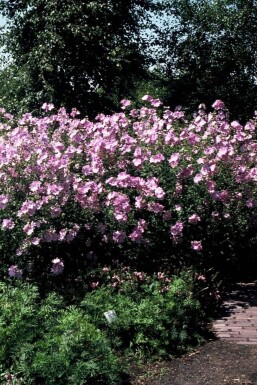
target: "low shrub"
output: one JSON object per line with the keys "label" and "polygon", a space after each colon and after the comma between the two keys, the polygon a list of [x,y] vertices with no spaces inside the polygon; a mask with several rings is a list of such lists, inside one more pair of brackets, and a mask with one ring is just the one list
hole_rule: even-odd
{"label": "low shrub", "polygon": [[[203,341],[203,337],[207,319],[206,315],[203,311],[200,303],[195,295],[193,275],[188,273],[181,276],[169,278],[164,274],[159,272],[156,276],[151,278],[142,272],[133,272],[126,281],[120,274],[121,283],[118,288],[112,284],[107,287],[101,287],[87,295],[81,304],[92,320],[101,330],[106,330],[114,348],[144,357],[166,357],[184,352]],[[115,320],[109,324],[103,317],[104,312],[114,310],[117,316]]]}
{"label": "low shrub", "polygon": [[0,363],[3,374],[3,383],[10,384],[39,385],[95,384],[112,385],[122,383],[122,366],[118,359],[111,349],[108,339],[95,325],[91,323],[86,313],[77,307],[65,306],[61,298],[55,294],[51,294],[44,300],[40,301],[37,289],[29,285],[20,285],[16,287],[0,284]]}
{"label": "low shrub", "polygon": [[[48,294],[45,299],[40,299],[37,287],[19,282],[15,285],[0,283],[0,364],[3,377],[3,384],[45,385],[88,384],[111,385],[124,383],[126,370],[128,372],[128,362],[136,358],[145,359],[164,358],[183,353],[204,341],[204,333],[207,319],[195,294],[195,276],[191,272],[169,278],[160,272],[153,278],[139,271],[132,274],[127,272],[127,277],[119,286],[106,283],[85,295],[83,301],[74,305],[68,305],[60,295],[54,293]],[[105,316],[108,311],[115,311],[115,317],[109,322]]]}

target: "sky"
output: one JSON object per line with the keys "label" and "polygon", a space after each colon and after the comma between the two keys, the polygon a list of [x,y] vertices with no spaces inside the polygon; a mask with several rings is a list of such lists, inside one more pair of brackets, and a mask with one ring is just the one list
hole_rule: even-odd
{"label": "sky", "polygon": [[1,14],[0,16],[0,26],[3,26],[5,23],[5,19]]}

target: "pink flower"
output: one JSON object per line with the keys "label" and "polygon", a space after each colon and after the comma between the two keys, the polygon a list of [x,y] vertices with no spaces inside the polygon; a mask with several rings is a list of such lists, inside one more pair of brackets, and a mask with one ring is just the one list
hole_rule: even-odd
{"label": "pink flower", "polygon": [[15,224],[12,219],[3,219],[2,225],[2,229],[13,229],[15,225]]}
{"label": "pink flower", "polygon": [[201,219],[200,219],[199,215],[195,214],[191,215],[188,219],[188,221],[190,224],[194,224],[194,225],[198,223]]}
{"label": "pink flower", "polygon": [[70,114],[70,116],[75,117],[75,116],[80,115],[80,110],[79,112],[76,108],[72,108],[72,110]]}
{"label": "pink flower", "polygon": [[197,275],[196,279],[199,281],[201,281],[205,282],[206,281],[206,277],[203,275]]}
{"label": "pink flower", "polygon": [[137,209],[141,209],[145,207],[146,206],[146,202],[144,198],[141,196],[139,196],[135,198],[135,206]]}
{"label": "pink flower", "polygon": [[44,103],[41,108],[47,112],[52,110],[53,108],[54,110],[54,105],[50,103],[49,104],[45,103]]}
{"label": "pink flower", "polygon": [[193,250],[197,251],[201,251],[202,249],[202,245],[201,241],[191,241],[191,246]]}
{"label": "pink flower", "polygon": [[129,236],[130,239],[135,242],[140,243],[142,238],[142,233],[140,231],[136,230],[134,230]]}
{"label": "pink flower", "polygon": [[209,192],[211,193],[215,192],[216,184],[217,183],[211,180],[208,180],[206,183],[207,187]]}
{"label": "pink flower", "polygon": [[158,107],[162,105],[163,103],[159,100],[161,99],[152,99],[150,102],[153,107]]}
{"label": "pink flower", "polygon": [[113,238],[114,242],[119,243],[123,243],[125,241],[126,235],[123,231],[115,231],[113,234]]}
{"label": "pink flower", "polygon": [[134,274],[134,275],[138,281],[143,281],[145,279],[145,275],[144,272],[139,272],[135,271]]}
{"label": "pink flower", "polygon": [[147,224],[145,220],[141,219],[140,219],[137,224],[137,225],[133,230],[133,231],[129,236],[129,237],[132,241],[137,243],[141,243],[143,236],[143,232],[144,234],[146,227],[147,229]]}
{"label": "pink flower", "polygon": [[153,99],[153,97],[149,95],[144,95],[142,98],[143,101],[146,101],[151,102]]}
{"label": "pink flower", "polygon": [[41,182],[39,181],[33,181],[30,185],[29,187],[32,192],[39,192],[41,186]]}
{"label": "pink flower", "polygon": [[131,101],[127,99],[122,99],[124,100],[120,100],[122,101],[120,102],[123,108],[127,107],[131,105]]}
{"label": "pink flower", "polygon": [[163,287],[160,291],[160,293],[164,293],[169,291],[170,290],[169,286],[163,286]]}
{"label": "pink flower", "polygon": [[17,214],[18,217],[22,217],[24,215],[28,214],[29,216],[33,216],[38,208],[39,208],[39,205],[34,202],[30,200],[28,200],[23,203],[20,209]]}
{"label": "pink flower", "polygon": [[147,222],[143,219],[139,219],[141,220],[138,220],[137,224],[137,228],[142,232],[144,232],[147,228]]}
{"label": "pink flower", "polygon": [[165,278],[165,276],[163,272],[157,272],[157,278],[161,280],[164,280]]}
{"label": "pink flower", "polygon": [[91,282],[90,285],[93,289],[95,289],[99,286],[99,282],[98,281],[96,282]]}
{"label": "pink flower", "polygon": [[54,275],[58,275],[62,274],[62,273],[64,269],[64,264],[62,260],[58,258],[56,258],[52,260],[52,266],[51,271]]}
{"label": "pink flower", "polygon": [[6,195],[0,195],[0,209],[4,209],[9,201],[9,197]]}
{"label": "pink flower", "polygon": [[63,189],[63,187],[55,184],[51,185],[48,185],[47,188],[47,194],[50,195],[58,196]]}
{"label": "pink flower", "polygon": [[221,100],[217,100],[213,103],[212,107],[216,110],[221,110],[225,108],[224,102],[221,101]]}
{"label": "pink flower", "polygon": [[142,158],[141,158],[137,157],[139,158],[134,158],[132,162],[134,165],[135,166],[137,167],[141,165],[143,162]]}
{"label": "pink flower", "polygon": [[13,265],[8,268],[8,273],[9,277],[20,278],[22,277],[22,270],[17,267],[19,266],[15,265]]}
{"label": "pink flower", "polygon": [[171,226],[170,231],[170,232],[172,236],[175,241],[178,241],[179,239],[182,235],[183,228],[184,226],[182,221],[178,221],[174,224],[176,225]]}
{"label": "pink flower", "polygon": [[28,223],[23,227],[23,231],[28,235],[32,235],[33,231],[34,233],[34,228],[36,227],[36,223],[32,221],[33,222]]}
{"label": "pink flower", "polygon": [[52,216],[50,217],[55,218],[59,216],[61,212],[61,208],[59,207],[53,207],[50,209],[51,215]]}
{"label": "pink flower", "polygon": [[169,161],[170,166],[173,168],[177,167],[178,164],[180,159],[180,154],[178,153],[173,153],[170,158]]}
{"label": "pink flower", "polygon": [[41,240],[39,237],[35,237],[31,239],[31,243],[36,246],[39,245],[39,244]]}
{"label": "pink flower", "polygon": [[226,160],[228,155],[228,147],[222,146],[219,150],[217,154],[217,158],[219,159]]}
{"label": "pink flower", "polygon": [[158,163],[162,162],[165,158],[164,157],[161,153],[157,153],[159,154],[153,155],[150,159],[150,163]]}
{"label": "pink flower", "polygon": [[196,174],[194,178],[193,177],[194,183],[196,183],[197,184],[202,181],[203,177],[201,174]]}
{"label": "pink flower", "polygon": [[160,204],[155,202],[150,202],[152,203],[148,203],[147,207],[149,211],[156,213],[160,213],[164,210],[164,206]]}
{"label": "pink flower", "polygon": [[99,223],[97,227],[97,228],[100,233],[100,234],[104,234],[106,231],[106,225],[102,223]]}
{"label": "pink flower", "polygon": [[155,196],[160,199],[163,199],[164,198],[165,194],[164,190],[160,187],[156,187],[154,190]]}

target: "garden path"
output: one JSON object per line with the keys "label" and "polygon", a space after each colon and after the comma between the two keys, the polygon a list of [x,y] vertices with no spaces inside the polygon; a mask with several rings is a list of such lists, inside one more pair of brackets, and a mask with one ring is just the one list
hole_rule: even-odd
{"label": "garden path", "polygon": [[229,342],[235,342],[238,344],[257,345],[257,281],[249,283],[238,283],[232,291],[226,296],[219,315],[213,324],[213,328],[216,335],[219,339],[228,341]]}
{"label": "garden path", "polygon": [[150,363],[148,367],[144,368],[141,375],[137,373],[130,385],[236,385],[257,385],[257,281],[249,283],[239,283],[234,288],[227,296],[222,304],[221,311],[213,323],[213,329],[218,339],[208,342],[198,349],[179,358],[175,358],[168,362]]}

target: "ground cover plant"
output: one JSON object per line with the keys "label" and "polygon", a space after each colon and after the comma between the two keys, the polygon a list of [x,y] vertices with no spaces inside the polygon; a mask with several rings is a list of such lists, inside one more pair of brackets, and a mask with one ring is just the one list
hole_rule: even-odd
{"label": "ground cover plant", "polygon": [[[184,275],[171,281],[166,277],[158,278],[144,277],[139,282],[129,279],[118,290],[110,285],[106,285],[85,296],[82,302],[68,307],[63,297],[51,292],[42,300],[37,287],[17,281],[16,286],[10,283],[1,283],[0,288],[0,364],[3,384],[75,384],[103,384],[108,385],[123,384],[126,379],[125,372],[128,371],[129,357],[137,357],[137,359],[166,357],[187,351],[190,347],[200,344],[203,339],[202,330],[204,318],[199,301],[194,297],[192,289],[193,281],[191,276]],[[105,317],[104,312],[114,310],[117,316],[110,324]]]}
{"label": "ground cover plant", "polygon": [[111,349],[108,339],[89,319],[78,307],[65,307],[62,298],[53,293],[48,295],[41,303],[37,288],[29,285],[15,287],[1,283],[0,289],[1,293],[0,300],[1,305],[0,316],[1,323],[0,330],[1,349],[0,354],[0,361],[3,383],[10,384],[88,384],[113,384],[122,383],[122,369],[121,364]]}

